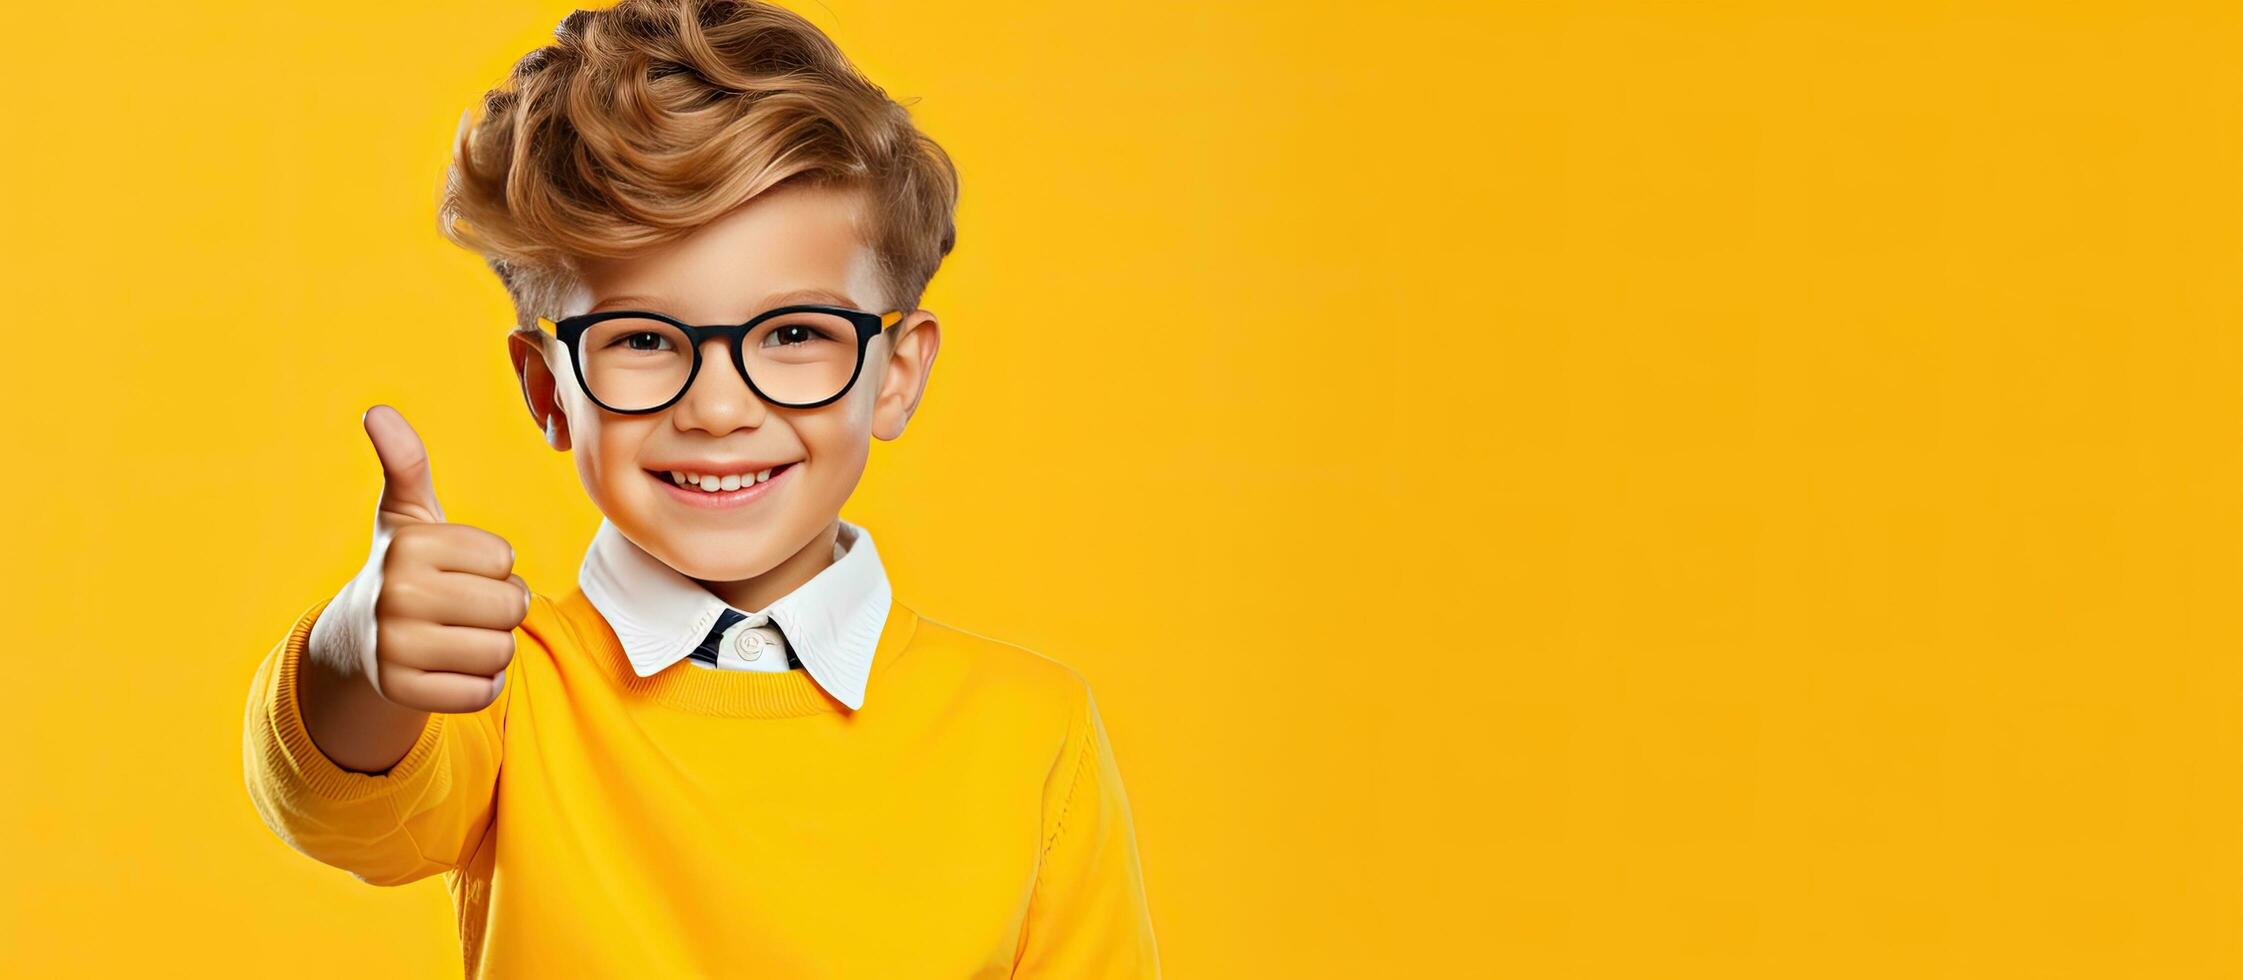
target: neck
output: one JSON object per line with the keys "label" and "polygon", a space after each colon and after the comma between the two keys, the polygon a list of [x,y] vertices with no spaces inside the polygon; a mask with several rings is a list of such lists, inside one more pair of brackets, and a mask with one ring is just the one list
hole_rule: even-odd
{"label": "neck", "polygon": [[763,574],[736,581],[694,580],[730,606],[743,611],[758,612],[807,583],[820,572],[833,564],[834,552],[840,525],[837,518],[811,537],[810,542]]}

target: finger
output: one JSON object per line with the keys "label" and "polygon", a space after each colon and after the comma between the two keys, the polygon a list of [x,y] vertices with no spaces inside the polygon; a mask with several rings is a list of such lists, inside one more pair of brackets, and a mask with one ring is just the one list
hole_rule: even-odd
{"label": "finger", "polygon": [[379,615],[388,619],[497,630],[510,630],[520,625],[527,616],[527,593],[512,575],[505,581],[468,573],[437,571],[406,579],[399,579],[385,584],[385,594],[379,604]]}
{"label": "finger", "polygon": [[511,574],[515,557],[511,544],[501,536],[469,524],[446,523],[419,525],[400,529],[390,547],[396,561],[412,567],[467,573],[502,582]]}
{"label": "finger", "polygon": [[378,507],[380,512],[411,521],[434,523],[445,520],[434,489],[427,452],[417,433],[396,409],[386,405],[375,405],[363,414],[362,423],[375,450],[384,475],[384,484]]}
{"label": "finger", "polygon": [[510,573],[507,579],[521,590],[523,602],[522,619],[516,621],[509,629],[520,625],[527,617],[533,606],[534,598],[534,593],[523,578],[517,573]]}
{"label": "finger", "polygon": [[382,662],[421,670],[478,674],[488,680],[510,664],[516,649],[516,635],[513,631],[450,625],[409,620],[386,625]]}
{"label": "finger", "polygon": [[386,664],[381,668],[383,696],[394,703],[419,710],[451,714],[464,714],[481,710],[494,701],[499,689],[491,677],[444,671],[427,671],[400,665]]}

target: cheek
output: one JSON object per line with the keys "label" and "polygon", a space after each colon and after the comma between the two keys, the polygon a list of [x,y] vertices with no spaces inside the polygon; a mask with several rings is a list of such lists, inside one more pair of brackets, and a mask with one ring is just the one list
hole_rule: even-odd
{"label": "cheek", "polygon": [[808,458],[817,465],[817,482],[822,486],[830,486],[835,482],[845,482],[853,487],[869,456],[870,409],[851,399],[846,412],[822,413],[813,418],[798,420],[795,427]]}
{"label": "cheek", "polygon": [[855,491],[869,461],[869,439],[848,415],[840,413],[821,413],[814,419],[795,419],[796,435],[810,464],[798,476],[805,478],[791,497],[784,519],[789,527],[798,529],[803,535],[813,534],[835,516]]}
{"label": "cheek", "polygon": [[573,452],[580,477],[595,505],[605,513],[627,515],[646,510],[653,488],[638,466],[636,450],[643,436],[630,431],[628,425],[601,424],[574,444]]}

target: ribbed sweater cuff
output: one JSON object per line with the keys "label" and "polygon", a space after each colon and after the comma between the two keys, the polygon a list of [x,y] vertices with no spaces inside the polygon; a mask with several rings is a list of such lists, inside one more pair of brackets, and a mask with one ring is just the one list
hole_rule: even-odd
{"label": "ribbed sweater cuff", "polygon": [[431,712],[421,734],[406,755],[382,775],[344,769],[318,749],[305,726],[298,697],[299,668],[313,623],[330,600],[323,600],[297,619],[283,647],[271,691],[267,692],[268,757],[277,771],[285,772],[317,796],[334,801],[350,801],[405,791],[421,782],[441,750],[445,714]]}

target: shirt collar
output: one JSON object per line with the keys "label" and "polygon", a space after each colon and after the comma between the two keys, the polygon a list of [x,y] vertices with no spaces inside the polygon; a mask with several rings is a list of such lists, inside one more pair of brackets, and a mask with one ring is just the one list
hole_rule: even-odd
{"label": "shirt collar", "polygon": [[[876,646],[885,625],[892,597],[891,587],[868,529],[837,517],[836,559],[810,580],[760,611],[738,610],[754,625],[774,620],[812,678],[831,695],[854,710],[862,707]],[[578,582],[585,596],[611,626],[636,674],[647,677],[687,657],[706,637],[729,606],[716,595],[644,550],[603,517],[580,567]]]}

